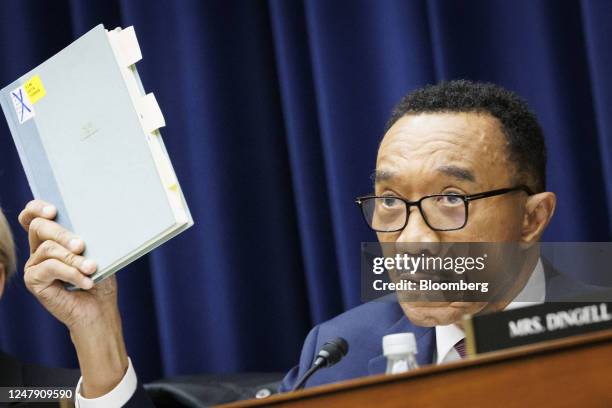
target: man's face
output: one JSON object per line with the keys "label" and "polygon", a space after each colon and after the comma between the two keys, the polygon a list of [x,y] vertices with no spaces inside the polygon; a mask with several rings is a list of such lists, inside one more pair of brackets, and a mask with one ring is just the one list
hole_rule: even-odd
{"label": "man's face", "polygon": [[[514,186],[516,182],[515,171],[507,156],[506,140],[496,119],[489,115],[474,113],[437,113],[404,116],[395,123],[385,135],[379,149],[376,167],[375,194],[379,196],[392,195],[415,201],[426,195],[446,193],[471,194]],[[454,231],[435,231],[429,228],[416,207],[412,207],[406,227],[401,231],[389,233],[377,233],[379,242],[515,242],[520,240],[526,194],[507,194],[474,201],[470,203],[468,221],[464,228]],[[484,302],[401,302],[404,312],[413,323],[423,326],[445,325],[459,321],[464,314],[476,314],[488,305]]]}

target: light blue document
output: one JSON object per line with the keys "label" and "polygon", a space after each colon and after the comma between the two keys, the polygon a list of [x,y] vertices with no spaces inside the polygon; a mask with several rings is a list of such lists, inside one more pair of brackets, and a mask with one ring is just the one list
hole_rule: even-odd
{"label": "light blue document", "polygon": [[57,222],[84,239],[86,246],[85,255],[98,263],[98,270],[93,277],[96,282],[108,276],[194,224],[158,129],[166,124],[153,94],[145,94],[134,64],[142,58],[133,27],[108,31],[100,24],[51,58],[1,90],[0,101],[34,197],[54,204],[58,209]]}

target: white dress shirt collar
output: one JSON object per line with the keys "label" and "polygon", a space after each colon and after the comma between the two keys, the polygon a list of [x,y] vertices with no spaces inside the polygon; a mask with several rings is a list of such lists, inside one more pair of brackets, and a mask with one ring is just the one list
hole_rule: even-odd
{"label": "white dress shirt collar", "polygon": [[[546,294],[544,269],[540,258],[529,279],[519,294],[515,297],[511,303],[506,306],[504,310],[515,309],[532,305],[540,304],[544,302]],[[435,359],[437,364],[445,362],[455,361],[460,359],[458,352],[454,349],[455,344],[465,337],[464,331],[454,324],[435,327],[436,333],[436,354]]]}

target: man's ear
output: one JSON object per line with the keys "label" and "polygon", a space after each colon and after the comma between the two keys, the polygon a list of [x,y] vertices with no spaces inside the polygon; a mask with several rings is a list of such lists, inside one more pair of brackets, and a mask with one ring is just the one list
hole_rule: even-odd
{"label": "man's ear", "polygon": [[6,267],[2,264],[0,262],[0,298],[1,298],[3,293],[6,279]]}
{"label": "man's ear", "polygon": [[539,240],[553,215],[556,205],[556,195],[551,192],[544,192],[529,196],[526,202],[521,235],[522,241],[526,243],[532,243]]}

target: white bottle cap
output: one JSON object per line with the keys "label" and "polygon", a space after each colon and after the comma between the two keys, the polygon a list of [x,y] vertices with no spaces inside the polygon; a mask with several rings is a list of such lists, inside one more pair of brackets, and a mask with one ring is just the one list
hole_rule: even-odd
{"label": "white bottle cap", "polygon": [[383,352],[385,356],[401,354],[406,354],[410,353],[417,354],[417,349],[416,340],[414,334],[410,332],[406,333],[400,333],[388,335],[384,336],[382,341],[383,345]]}

